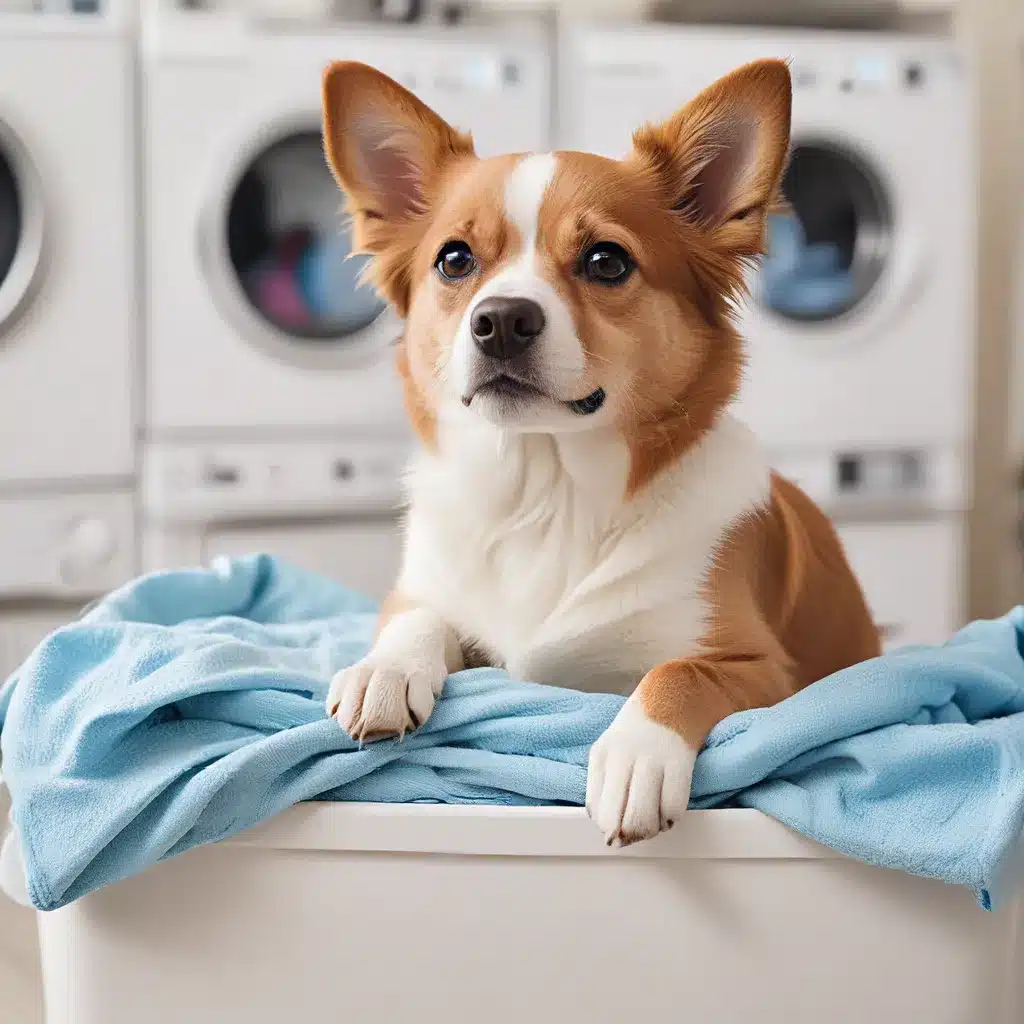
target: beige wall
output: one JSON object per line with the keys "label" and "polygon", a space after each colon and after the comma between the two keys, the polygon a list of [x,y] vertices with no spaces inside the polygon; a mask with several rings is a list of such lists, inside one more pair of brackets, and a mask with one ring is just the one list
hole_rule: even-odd
{"label": "beige wall", "polygon": [[[969,611],[974,617],[1000,614],[1010,602],[1024,599],[1024,589],[1013,538],[1014,459],[1010,457],[1011,419],[1010,415],[1011,371],[1014,364],[1012,314],[1016,281],[1015,259],[1020,239],[1024,119],[1024,3],[1020,0],[961,0],[957,29],[974,51],[978,65],[980,130],[981,134],[978,347],[975,431],[975,504],[970,533]],[[1024,402],[1023,386],[1016,404]],[[1024,439],[1017,452],[1024,454]]]}

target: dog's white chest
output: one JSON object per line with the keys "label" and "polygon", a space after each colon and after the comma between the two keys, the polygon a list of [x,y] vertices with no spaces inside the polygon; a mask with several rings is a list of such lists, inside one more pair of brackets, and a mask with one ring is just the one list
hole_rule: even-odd
{"label": "dog's white chest", "polygon": [[[692,653],[710,618],[704,584],[716,549],[729,525],[762,498],[767,486],[767,471],[747,474],[742,488],[723,479],[716,495],[714,459],[689,465],[716,437],[714,430],[686,462],[657,480],[647,495],[624,502],[625,452],[605,439],[577,439],[570,447],[539,436],[517,437],[503,453],[466,445],[456,458],[429,458],[414,469],[410,486],[412,505],[408,526],[407,557],[399,589],[442,614],[466,638],[476,641],[518,678],[576,688],[630,692],[645,672],[659,663]],[[704,487],[689,486],[694,476]]]}

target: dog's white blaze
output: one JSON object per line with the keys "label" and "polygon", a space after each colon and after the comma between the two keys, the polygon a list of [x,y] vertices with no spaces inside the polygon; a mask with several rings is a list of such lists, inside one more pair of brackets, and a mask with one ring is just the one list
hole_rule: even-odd
{"label": "dog's white blaze", "polygon": [[[487,298],[498,296],[531,298],[544,309],[547,326],[538,348],[536,370],[550,393],[567,398],[576,397],[586,364],[585,352],[576,332],[571,310],[550,281],[544,277],[538,256],[539,221],[545,195],[556,174],[558,159],[554,153],[528,155],[518,162],[506,178],[504,200],[506,218],[522,240],[509,261],[477,292],[457,332],[452,359],[453,382],[461,395],[472,373],[473,362],[477,357],[470,330],[471,317],[477,304]],[[559,416],[571,419],[571,414],[560,409]]]}
{"label": "dog's white blaze", "polygon": [[519,232],[523,240],[523,249],[520,259],[527,257],[531,263],[535,256],[540,212],[546,192],[554,177],[557,167],[557,158],[553,153],[529,155],[519,162],[508,176],[505,186],[505,213],[508,220]]}

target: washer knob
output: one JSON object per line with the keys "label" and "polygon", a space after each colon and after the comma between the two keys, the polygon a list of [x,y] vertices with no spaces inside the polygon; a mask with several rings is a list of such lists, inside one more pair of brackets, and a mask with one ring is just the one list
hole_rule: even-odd
{"label": "washer knob", "polygon": [[60,576],[66,584],[82,582],[84,577],[101,569],[107,565],[117,550],[117,539],[109,523],[99,518],[85,518],[74,521],[65,536],[60,558]]}

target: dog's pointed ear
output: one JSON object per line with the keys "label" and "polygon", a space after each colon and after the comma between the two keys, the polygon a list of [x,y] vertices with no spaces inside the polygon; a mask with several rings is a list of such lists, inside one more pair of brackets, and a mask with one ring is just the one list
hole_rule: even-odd
{"label": "dog's pointed ear", "polygon": [[354,222],[354,243],[360,251],[378,253],[389,244],[395,228],[422,215],[429,208],[439,177],[450,160],[473,155],[472,139],[454,129],[409,91],[378,70],[357,62],[336,62],[327,68],[323,76],[323,135],[326,158],[347,200]]}
{"label": "dog's pointed ear", "polygon": [[633,160],[657,177],[667,203],[696,228],[704,232],[715,249],[746,258],[762,252],[767,212],[781,200],[781,186],[789,145],[791,109],[791,81],[787,63],[777,60],[760,60],[741,67],[711,85],[665,122],[640,128],[633,136]]}

